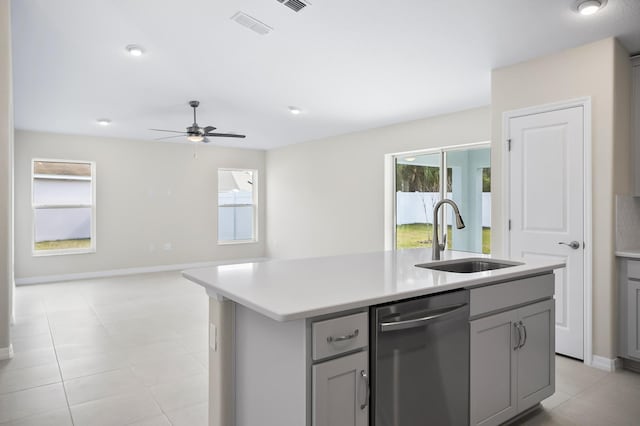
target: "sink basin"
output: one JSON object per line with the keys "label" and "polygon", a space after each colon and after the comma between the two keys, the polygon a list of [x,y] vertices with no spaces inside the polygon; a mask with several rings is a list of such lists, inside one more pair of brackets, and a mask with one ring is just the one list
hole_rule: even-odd
{"label": "sink basin", "polygon": [[446,261],[441,261],[414,265],[417,267],[442,271],[458,273],[473,273],[493,270],[507,268],[524,264],[520,262],[483,258],[467,258],[465,259],[461,259]]}

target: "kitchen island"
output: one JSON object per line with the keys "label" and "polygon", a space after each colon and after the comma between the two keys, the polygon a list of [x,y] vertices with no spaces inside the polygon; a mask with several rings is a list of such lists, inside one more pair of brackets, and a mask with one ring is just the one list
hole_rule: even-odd
{"label": "kitchen island", "polygon": [[[471,311],[470,424],[498,424],[521,413],[555,391],[554,366],[553,269],[565,267],[562,263],[540,260],[524,261],[520,264],[502,269],[463,274],[416,267],[415,265],[430,262],[431,252],[425,248],[328,257],[269,261],[229,265],[185,271],[183,276],[205,287],[210,298],[210,426],[251,425],[298,426],[331,424],[331,417],[345,413],[353,418],[353,425],[368,425],[368,380],[369,310],[371,306],[461,289],[469,289]],[[543,345],[530,352],[523,350],[520,328],[531,306],[540,309],[543,335],[529,334],[530,341]],[[530,357],[537,378],[543,377],[543,385],[532,383],[534,387],[521,396],[516,388],[518,356],[523,364]],[[352,378],[352,395],[339,395],[331,391],[331,378],[341,376],[335,369],[345,369],[343,377]],[[448,251],[443,253],[443,261],[479,256],[468,253]],[[506,370],[499,371],[500,365],[494,365],[494,358],[503,359],[507,356]],[[475,392],[487,386],[497,388],[493,393]],[[499,339],[507,339],[504,350],[496,345]]]}

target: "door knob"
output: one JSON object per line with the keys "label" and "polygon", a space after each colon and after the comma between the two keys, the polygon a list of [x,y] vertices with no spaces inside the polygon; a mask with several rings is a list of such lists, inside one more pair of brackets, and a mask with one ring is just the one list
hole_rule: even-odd
{"label": "door knob", "polygon": [[580,243],[577,241],[571,241],[570,243],[564,242],[560,242],[557,244],[561,245],[565,245],[575,250],[580,248]]}

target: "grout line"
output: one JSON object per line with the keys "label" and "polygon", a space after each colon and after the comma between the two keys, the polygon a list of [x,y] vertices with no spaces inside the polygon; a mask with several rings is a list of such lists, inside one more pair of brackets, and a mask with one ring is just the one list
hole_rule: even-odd
{"label": "grout line", "polygon": [[58,370],[60,375],[61,381],[62,386],[72,426],[76,425],[75,424],[69,402],[69,400],[66,389],[64,377],[61,368],[54,337],[49,319],[49,312],[45,309],[45,317],[47,318],[47,322],[52,343],[55,357],[56,357],[56,362],[58,366]]}

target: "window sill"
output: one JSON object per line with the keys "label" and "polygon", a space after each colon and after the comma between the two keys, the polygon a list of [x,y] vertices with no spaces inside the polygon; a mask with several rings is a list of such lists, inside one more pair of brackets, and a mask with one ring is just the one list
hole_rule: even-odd
{"label": "window sill", "polygon": [[236,245],[249,244],[253,244],[258,243],[258,240],[254,239],[250,240],[245,240],[225,241],[218,241],[217,244],[220,245]]}
{"label": "window sill", "polygon": [[89,254],[93,254],[97,252],[95,248],[90,249],[79,249],[81,250],[76,249],[56,250],[50,250],[32,251],[32,257],[44,257],[66,255]]}

